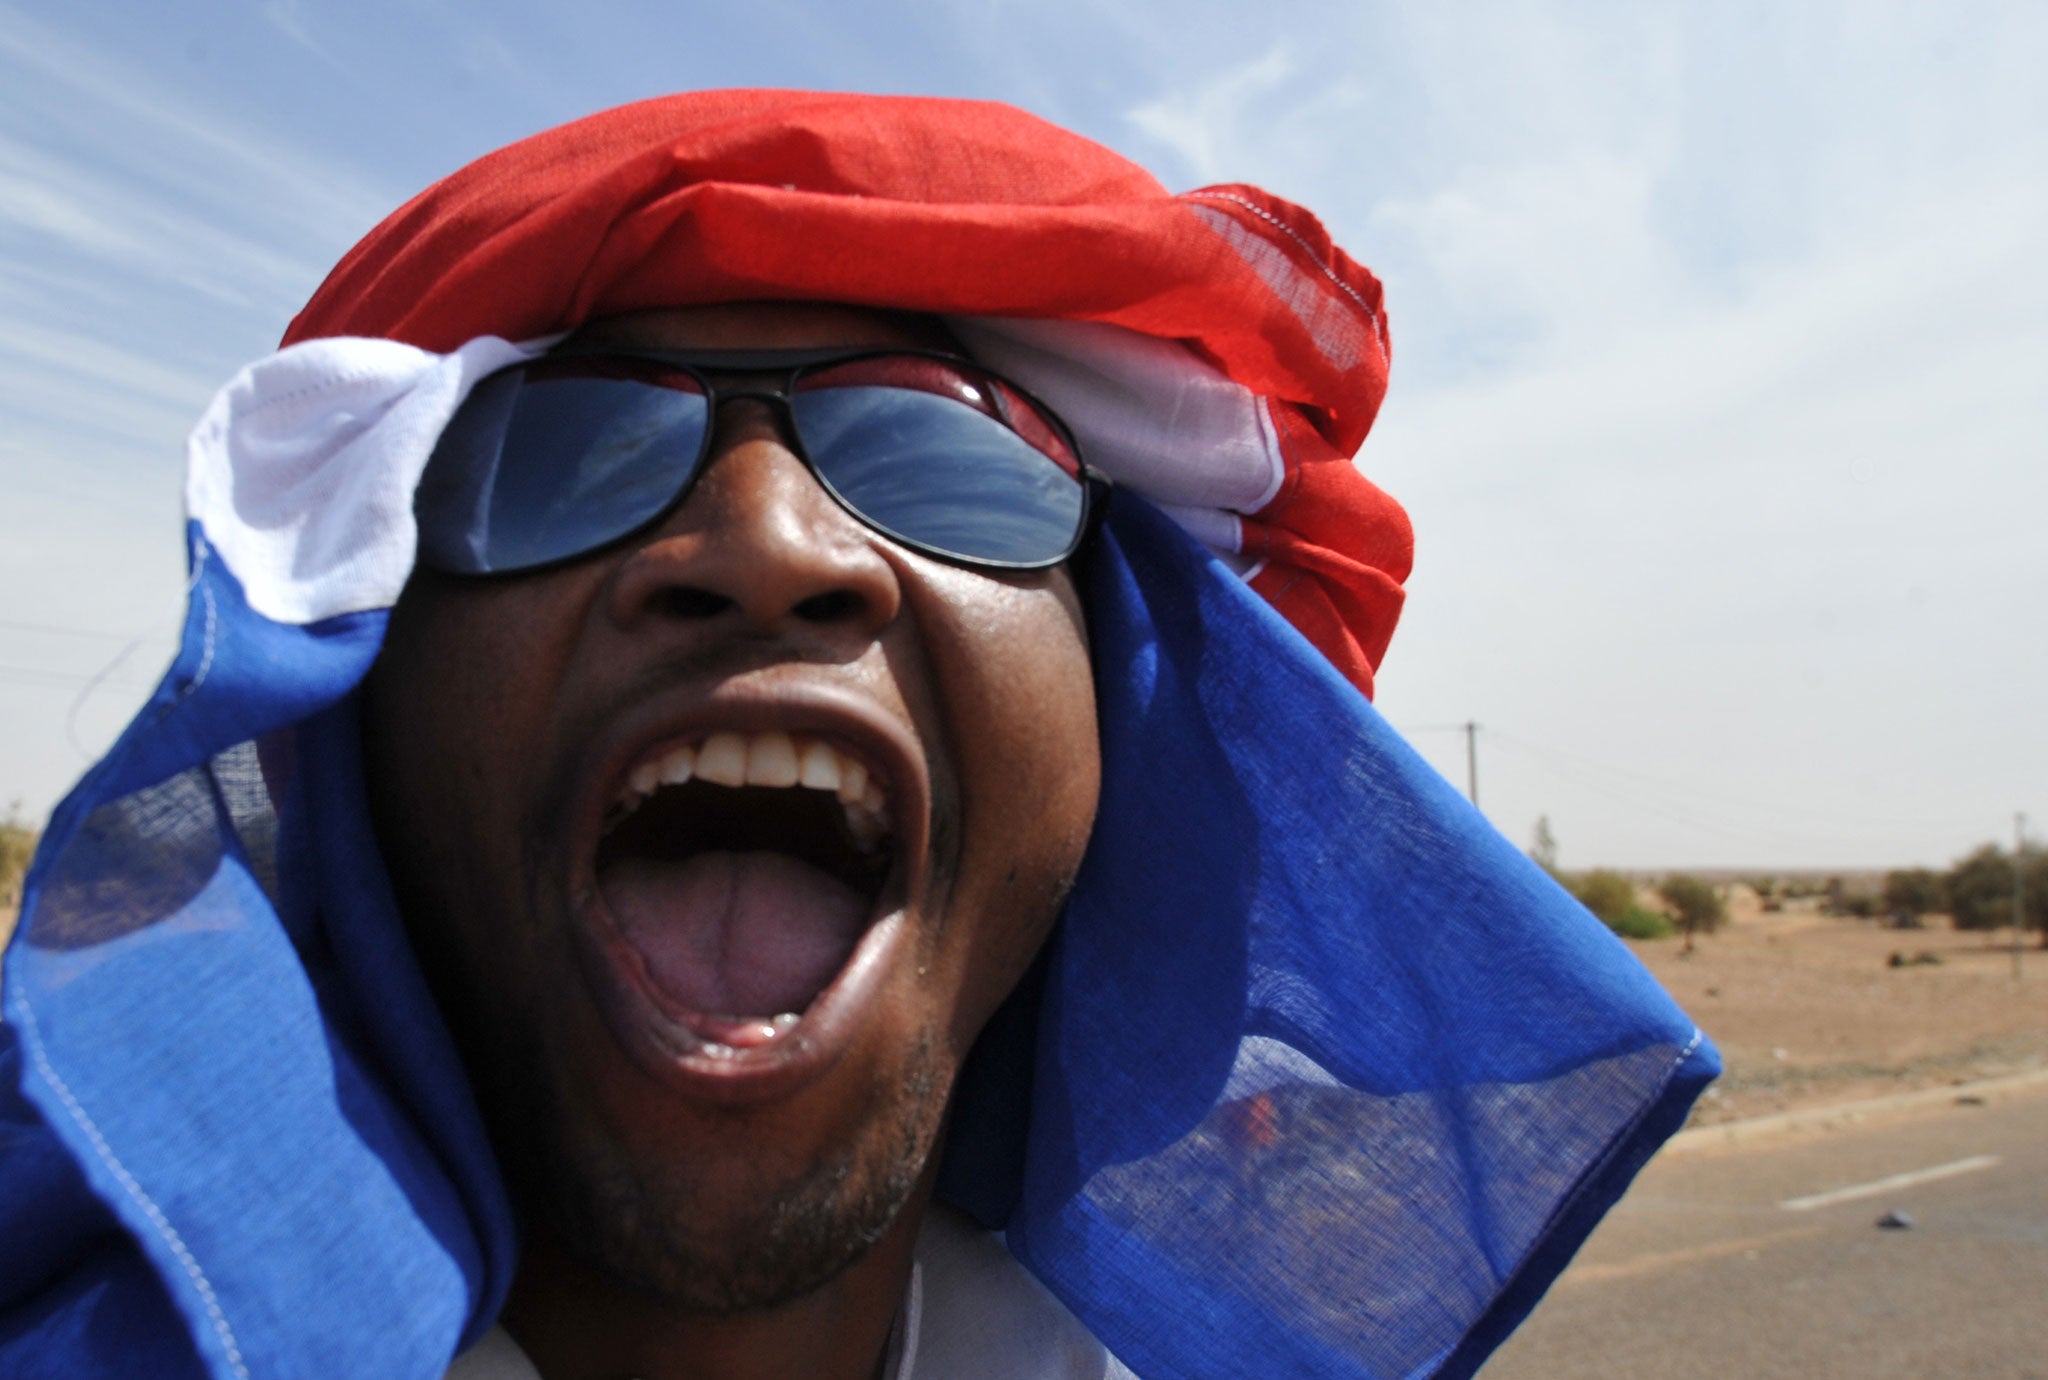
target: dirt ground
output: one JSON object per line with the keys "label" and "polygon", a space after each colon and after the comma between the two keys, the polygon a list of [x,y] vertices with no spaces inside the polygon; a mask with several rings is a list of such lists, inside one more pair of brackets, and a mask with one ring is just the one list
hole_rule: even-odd
{"label": "dirt ground", "polygon": [[[1686,955],[1679,939],[1631,942],[1631,947],[1718,1045],[1728,1070],[1696,1108],[1692,1124],[1700,1125],[2048,1067],[2048,956],[2030,935],[2018,984],[2011,978],[2010,931],[1959,933],[1937,918],[1925,929],[1897,930],[1874,921],[1825,917],[1808,908],[1766,914],[1738,888],[1729,922]],[[1894,952],[1909,960],[1928,955],[1939,961],[1889,965]]]}

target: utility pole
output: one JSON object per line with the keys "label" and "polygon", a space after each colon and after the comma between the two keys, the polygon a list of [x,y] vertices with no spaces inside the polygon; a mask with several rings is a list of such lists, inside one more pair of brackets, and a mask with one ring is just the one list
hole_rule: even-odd
{"label": "utility pole", "polygon": [[1477,769],[1476,736],[1479,725],[1474,721],[1469,720],[1463,725],[1467,744],[1468,772],[1468,798],[1476,808],[1478,801],[1478,776]]}
{"label": "utility pole", "polygon": [[2021,979],[2022,959],[2022,939],[2024,923],[2025,814],[2017,811],[2014,816],[2015,844],[2013,867],[2011,968],[2013,981],[2017,982]]}

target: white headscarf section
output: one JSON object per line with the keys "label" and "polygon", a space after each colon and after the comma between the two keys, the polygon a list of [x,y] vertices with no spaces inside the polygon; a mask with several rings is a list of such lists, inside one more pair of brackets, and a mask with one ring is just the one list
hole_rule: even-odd
{"label": "white headscarf section", "polygon": [[[442,430],[474,386],[492,372],[543,354],[560,336],[519,343],[483,336],[446,355],[383,339],[339,337],[300,342],[243,368],[213,399],[188,440],[187,515],[242,586],[250,608],[275,622],[300,625],[394,604],[414,566],[417,539],[412,496]],[[1247,578],[1256,572],[1239,559],[1241,515],[1270,503],[1285,474],[1278,440],[1262,399],[1180,345],[1101,323],[957,317],[947,323],[974,357],[1046,401],[1072,428],[1090,465],[1162,506],[1181,526]]]}

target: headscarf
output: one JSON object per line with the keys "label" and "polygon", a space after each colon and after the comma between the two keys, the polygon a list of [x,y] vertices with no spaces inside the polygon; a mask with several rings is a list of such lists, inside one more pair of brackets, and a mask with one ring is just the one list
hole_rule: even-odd
{"label": "headscarf", "polygon": [[1387,338],[1378,285],[1301,209],[1247,185],[1171,195],[1117,155],[1010,108],[977,102],[723,91],[644,102],[575,122],[481,159],[401,207],[340,263],[273,354],[224,387],[192,435],[187,494],[192,587],[181,650],[151,701],[55,813],[31,872],[7,965],[0,1107],[0,1367],[9,1374],[434,1377],[496,1317],[516,1254],[512,1212],[453,1047],[411,954],[366,817],[354,696],[414,559],[411,491],[439,430],[475,380],[587,321],[644,307],[765,299],[834,301],[940,314],[973,353],[1047,399],[1120,487],[1085,576],[1103,747],[1103,797],[1088,854],[1054,942],[979,1042],[959,1085],[939,1191],[983,1223],[1138,1375],[1468,1376],[1525,1313],[1719,1066],[1711,1047],[1616,940],[1495,832],[1379,720],[1365,695],[1396,618],[1411,548],[1405,517],[1350,464],[1386,388]]}

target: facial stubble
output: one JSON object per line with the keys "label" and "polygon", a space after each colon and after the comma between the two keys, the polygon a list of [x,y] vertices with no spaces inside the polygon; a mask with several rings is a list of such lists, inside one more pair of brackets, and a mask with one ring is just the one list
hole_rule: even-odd
{"label": "facial stubble", "polygon": [[502,1067],[550,1070],[550,1077],[501,1083],[486,1116],[516,1200],[532,1226],[548,1233],[561,1250],[618,1285],[676,1308],[715,1317],[768,1308],[811,1294],[857,1262],[881,1240],[916,1191],[942,1126],[950,1085],[931,1032],[919,1032],[886,1087],[878,1077],[852,1135],[806,1162],[785,1168],[749,1152],[757,1133],[744,1109],[706,1109],[708,1136],[728,1147],[717,1175],[679,1159],[649,1162],[569,1092],[563,1068],[538,1047],[519,1051]]}

